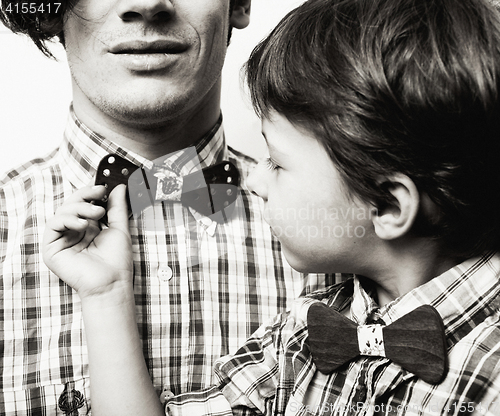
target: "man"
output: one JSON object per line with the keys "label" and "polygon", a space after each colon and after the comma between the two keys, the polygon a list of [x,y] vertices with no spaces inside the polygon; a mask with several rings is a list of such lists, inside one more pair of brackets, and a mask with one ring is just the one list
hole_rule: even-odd
{"label": "man", "polygon": [[[201,416],[265,415],[406,416],[466,415],[496,416],[500,415],[500,219],[497,213],[500,202],[500,170],[498,166],[500,119],[500,14],[485,0],[310,0],[288,14],[252,54],[247,66],[247,78],[254,108],[260,113],[270,156],[247,178],[247,185],[265,201],[266,218],[280,240],[286,257],[297,270],[318,272],[335,269],[356,274],[353,279],[298,300],[289,314],[280,314],[272,324],[265,324],[236,352],[215,363],[216,382],[211,388],[156,400],[137,336],[130,255],[124,255],[130,248],[124,186],[110,196],[110,227],[100,232],[95,221],[105,213],[85,200],[98,199],[106,189],[85,187],[73,195],[47,224],[44,254],[47,264],[81,295],[92,380],[94,415]],[[334,231],[305,238],[280,231],[315,227]],[[279,213],[294,206],[299,212],[313,205],[317,215],[283,218]],[[323,210],[362,214],[318,219]],[[79,264],[77,273],[66,265]]]}
{"label": "man", "polygon": [[[87,357],[79,297],[44,266],[38,249],[46,222],[68,196],[94,179],[99,162],[112,152],[139,167],[154,168],[159,159],[164,166],[175,167],[179,176],[190,174],[194,165],[204,168],[229,159],[238,169],[243,179],[238,201],[245,215],[236,215],[222,223],[177,202],[157,202],[146,210],[156,227],[146,227],[139,212],[130,219],[133,246],[134,286],[139,330],[149,371],[158,395],[166,387],[176,394],[210,385],[213,360],[233,350],[265,320],[286,308],[301,292],[325,286],[324,276],[303,277],[293,272],[281,257],[278,244],[261,218],[259,201],[244,188],[244,177],[254,162],[226,146],[220,117],[220,76],[231,28],[243,29],[249,24],[250,0],[82,0],[75,2],[37,2],[38,13],[22,13],[22,3],[2,1],[2,20],[15,31],[27,32],[43,51],[44,41],[57,35],[65,47],[72,76],[73,103],[63,141],[59,149],[46,159],[38,159],[6,174],[0,183],[0,208],[1,344],[0,415],[88,414],[91,410]],[[196,160],[186,158],[186,148],[196,149]],[[168,341],[162,339],[163,334],[169,334]]]}

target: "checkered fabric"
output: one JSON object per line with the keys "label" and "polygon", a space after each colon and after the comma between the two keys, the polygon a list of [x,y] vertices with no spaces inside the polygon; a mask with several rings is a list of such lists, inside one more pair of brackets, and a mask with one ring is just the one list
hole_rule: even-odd
{"label": "checkered fabric", "polygon": [[[159,393],[166,386],[177,394],[206,387],[214,382],[212,368],[216,358],[234,352],[264,321],[281,312],[299,295],[330,284],[335,276],[301,275],[293,271],[282,259],[279,244],[272,236],[261,216],[261,201],[246,190],[243,182],[239,200],[245,216],[235,216],[223,224],[212,225],[210,220],[175,202],[157,202],[146,214],[159,225],[154,229],[143,227],[141,220],[130,219],[134,258],[134,281],[139,331],[144,344],[144,355],[155,387]],[[116,153],[139,166],[151,167],[152,163],[90,131],[71,111],[63,142],[58,149],[43,159],[34,160],[6,174],[0,181],[0,415],[73,415],[90,413],[88,362],[79,296],[47,269],[41,258],[40,249],[45,223],[68,196],[77,189],[90,184],[100,160],[109,153]],[[220,121],[196,146],[201,168],[229,159],[238,167],[244,179],[254,161],[227,147]],[[175,162],[187,168],[189,163],[177,154]]]}
{"label": "checkered fabric", "polygon": [[498,416],[500,412],[500,255],[489,254],[479,258],[468,260],[381,308],[380,315],[387,325],[422,305],[433,305],[443,319],[447,341],[449,370],[444,381],[436,385],[428,384],[386,358],[361,356],[327,376],[317,371],[308,349],[307,312],[312,303],[321,302],[352,317],[354,312],[361,322],[370,314],[372,301],[357,277],[296,301],[290,313],[279,315],[271,324],[262,326],[234,356],[225,357],[217,361],[215,368],[219,381],[217,386],[195,393],[184,394],[173,398],[166,403],[166,413],[173,416],[250,414],[323,416],[327,415],[358,416],[389,415],[407,416],[472,415]]}

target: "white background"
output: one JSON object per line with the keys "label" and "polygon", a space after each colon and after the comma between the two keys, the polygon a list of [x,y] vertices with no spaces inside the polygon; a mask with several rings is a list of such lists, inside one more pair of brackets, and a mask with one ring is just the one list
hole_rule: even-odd
{"label": "white background", "polygon": [[[56,147],[60,142],[71,99],[70,77],[62,47],[58,44],[52,48],[59,61],[51,60],[43,56],[27,38],[13,34],[0,25],[0,174],[10,168],[14,167],[35,157],[43,156]],[[265,145],[260,133],[260,124],[242,90],[240,76],[240,69],[254,47],[278,22],[288,11],[302,3],[304,0],[252,0],[252,22],[248,28],[234,31],[223,72],[222,108],[226,135],[229,144],[237,149],[257,158],[263,156]]]}

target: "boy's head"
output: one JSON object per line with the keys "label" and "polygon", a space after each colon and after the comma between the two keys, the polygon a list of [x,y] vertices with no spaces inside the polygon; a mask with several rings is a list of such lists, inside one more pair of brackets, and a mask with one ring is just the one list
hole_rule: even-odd
{"label": "boy's head", "polygon": [[254,50],[246,68],[251,97],[257,112],[265,119],[277,112],[298,128],[309,132],[323,145],[340,174],[349,194],[372,205],[380,212],[396,204],[390,177],[401,174],[411,179],[421,197],[419,211],[411,230],[412,235],[435,239],[452,255],[458,258],[467,258],[487,250],[500,250],[500,14],[487,0],[309,0],[286,16],[269,36]]}

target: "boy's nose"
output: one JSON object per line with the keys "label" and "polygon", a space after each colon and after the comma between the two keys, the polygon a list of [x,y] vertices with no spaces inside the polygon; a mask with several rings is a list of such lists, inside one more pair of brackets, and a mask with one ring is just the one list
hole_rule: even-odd
{"label": "boy's nose", "polygon": [[246,182],[249,189],[253,194],[258,196],[267,201],[267,187],[265,183],[264,174],[266,169],[265,164],[262,160],[250,173],[247,178]]}

